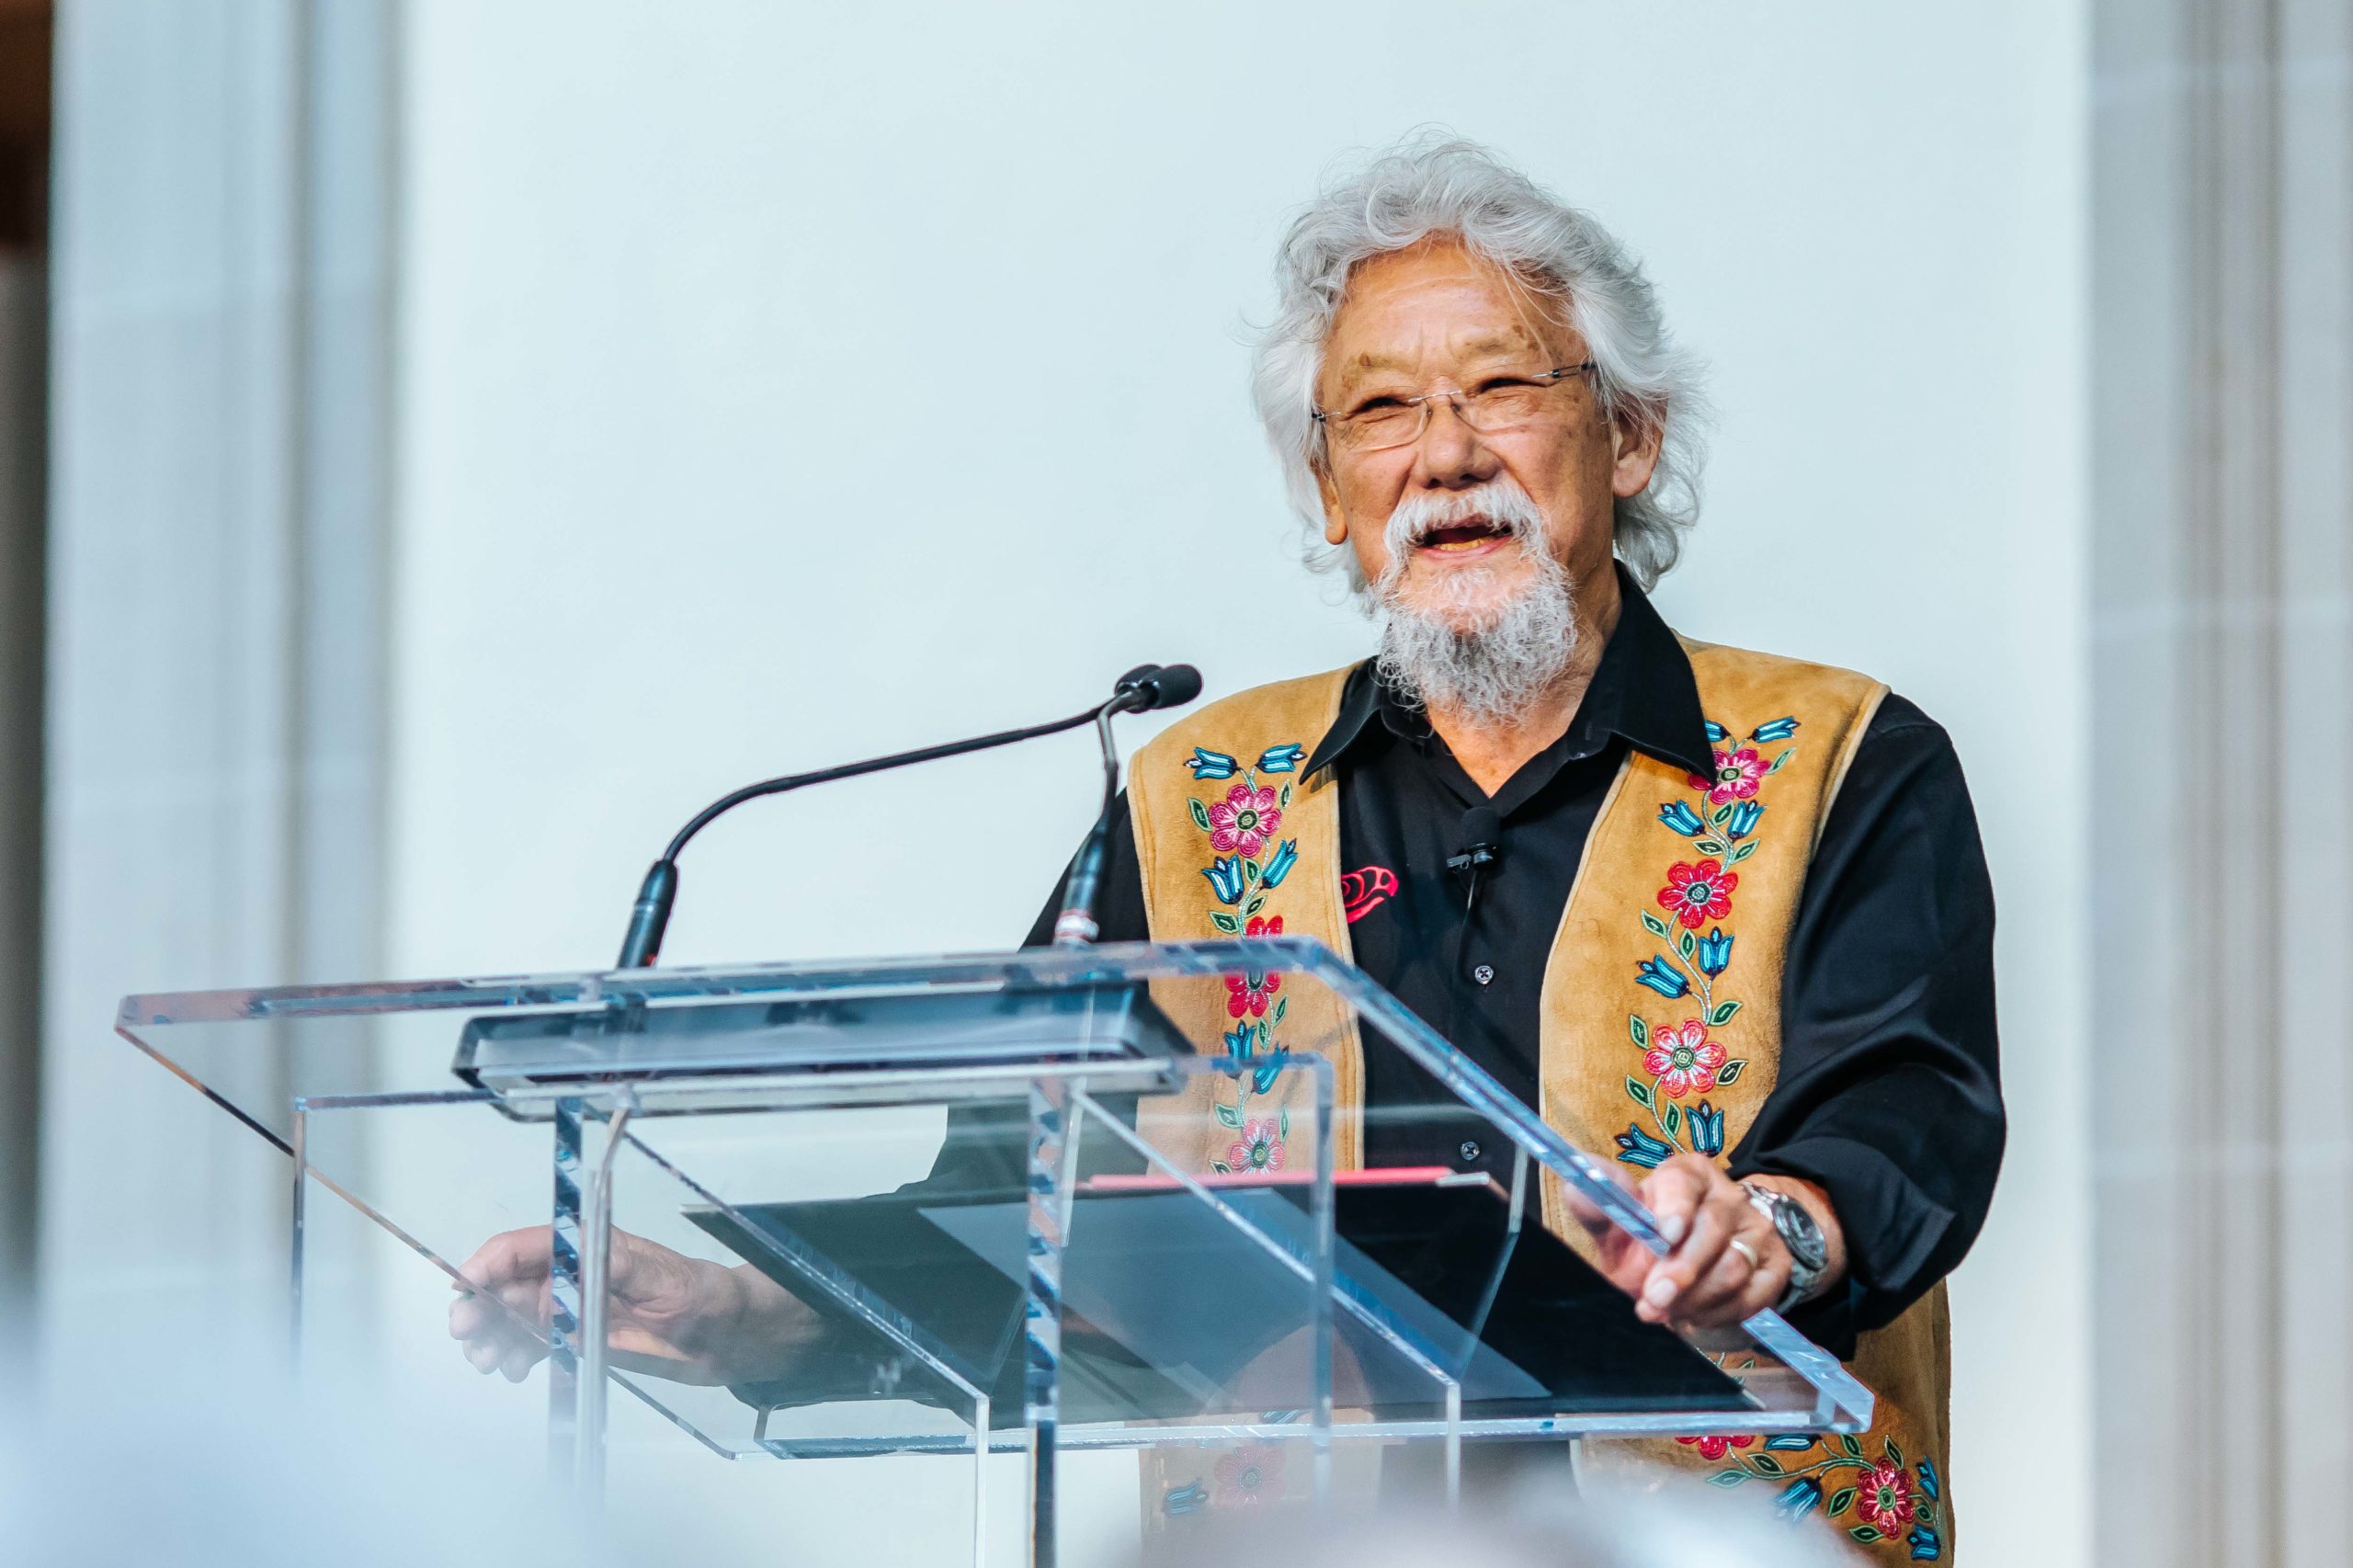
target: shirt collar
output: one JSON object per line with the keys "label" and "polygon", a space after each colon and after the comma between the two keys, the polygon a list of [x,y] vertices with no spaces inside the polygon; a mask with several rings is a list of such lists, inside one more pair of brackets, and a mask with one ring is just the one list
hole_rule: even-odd
{"label": "shirt collar", "polygon": [[[1710,737],[1690,662],[1681,643],[1621,564],[1618,568],[1622,608],[1587,691],[1564,737],[1576,756],[1592,755],[1612,735],[1621,737],[1636,749],[1703,776],[1714,769]],[[1427,733],[1427,722],[1379,681],[1372,661],[1366,661],[1350,673],[1335,722],[1314,748],[1302,772],[1309,776],[1336,762],[1359,744],[1377,719],[1400,733]]]}

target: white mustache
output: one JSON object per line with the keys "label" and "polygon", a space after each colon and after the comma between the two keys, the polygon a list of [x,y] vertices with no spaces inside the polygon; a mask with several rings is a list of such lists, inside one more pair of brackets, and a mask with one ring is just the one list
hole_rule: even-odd
{"label": "white mustache", "polygon": [[1469,491],[1448,493],[1420,492],[1404,497],[1391,513],[1383,532],[1392,561],[1441,528],[1482,522],[1524,543],[1543,539],[1548,521],[1523,488],[1511,480],[1495,480]]}

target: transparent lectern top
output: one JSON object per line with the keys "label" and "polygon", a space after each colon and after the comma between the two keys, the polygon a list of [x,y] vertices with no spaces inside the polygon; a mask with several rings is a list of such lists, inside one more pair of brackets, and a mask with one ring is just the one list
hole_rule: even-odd
{"label": "transparent lectern top", "polygon": [[[660,1246],[804,1304],[801,1326],[773,1346],[733,1345],[690,1364],[615,1352],[612,1379],[710,1447],[732,1455],[982,1450],[1019,1442],[1024,1256],[1036,1222],[1038,1096],[1051,1104],[1066,1323],[1061,1443],[1070,1447],[1278,1440],[1317,1408],[1358,1436],[1860,1430],[1871,1398],[1836,1361],[1769,1312],[1712,1336],[1643,1325],[1592,1266],[1606,1249],[1658,1246],[1652,1218],[1609,1175],[1364,975],[1313,941],[1277,938],[1017,952],[849,964],[756,966],[142,995],[125,999],[119,1031],[287,1153],[440,1287],[488,1235],[547,1221],[548,1124],[562,1108],[592,1130],[582,1158],[609,1173],[615,1247]],[[1383,1100],[1362,1105],[1368,1062],[1379,1061]]]}

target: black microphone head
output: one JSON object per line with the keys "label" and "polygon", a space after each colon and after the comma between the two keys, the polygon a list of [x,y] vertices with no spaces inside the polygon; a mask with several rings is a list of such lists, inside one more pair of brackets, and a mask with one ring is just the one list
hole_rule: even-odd
{"label": "black microphone head", "polygon": [[1461,827],[1464,847],[1483,847],[1492,851],[1500,849],[1503,836],[1503,824],[1499,812],[1491,805],[1480,805],[1470,808],[1464,812]]}
{"label": "black microphone head", "polygon": [[1203,681],[1198,668],[1181,664],[1160,668],[1144,683],[1152,697],[1151,709],[1165,709],[1181,706],[1198,698],[1203,688]]}
{"label": "black microphone head", "polygon": [[1157,664],[1147,663],[1134,667],[1122,675],[1114,683],[1114,695],[1143,692],[1149,682],[1165,668]]}

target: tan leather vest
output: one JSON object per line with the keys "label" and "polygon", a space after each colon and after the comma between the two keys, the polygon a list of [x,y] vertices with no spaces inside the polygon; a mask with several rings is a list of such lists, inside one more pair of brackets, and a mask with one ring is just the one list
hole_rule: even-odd
{"label": "tan leather vest", "polygon": [[[1636,751],[1622,767],[1594,824],[1546,963],[1540,1044],[1541,1115],[1576,1146],[1641,1167],[1687,1149],[1720,1159],[1737,1145],[1777,1081],[1783,960],[1808,866],[1836,789],[1886,688],[1852,672],[1687,641],[1718,769],[1707,779]],[[1304,757],[1336,722],[1346,669],[1245,691],[1180,721],[1138,754],[1129,790],[1152,935],[1157,941],[1279,935],[1313,937],[1348,957],[1350,905],[1380,895],[1367,870],[1340,865],[1339,785],[1332,770],[1303,778]],[[1792,1517],[1819,1520],[1872,1557],[1951,1561],[1953,1530],[1943,1470],[1948,1446],[1949,1318],[1942,1283],[1888,1326],[1864,1335],[1849,1367],[1877,1395],[1873,1429],[1860,1437],[1727,1437],[1593,1445],[1587,1463],[1640,1460],[1701,1471],[1714,1485],[1768,1490]],[[1322,1052],[1333,1064],[1338,1105],[1333,1153],[1340,1169],[1361,1163],[1362,1051],[1347,1011],[1317,986],[1248,973],[1156,989],[1161,1005],[1207,1050],[1273,1064],[1288,1053]],[[1139,1124],[1165,1148],[1199,1171],[1302,1165],[1311,1157],[1313,1120],[1305,1074],[1246,1072],[1197,1082],[1195,1104],[1146,1108]],[[1218,1479],[1225,1468],[1263,1480],[1269,1466],[1228,1456],[1147,1469],[1147,1517],[1253,1500]],[[1556,1188],[1545,1193],[1547,1224],[1579,1243]]]}

